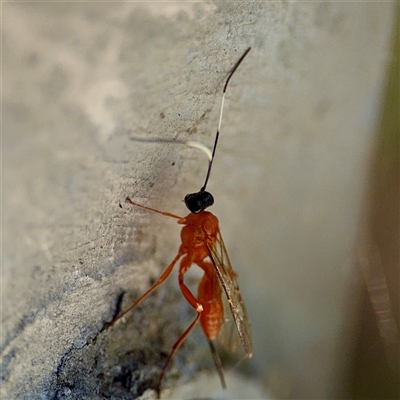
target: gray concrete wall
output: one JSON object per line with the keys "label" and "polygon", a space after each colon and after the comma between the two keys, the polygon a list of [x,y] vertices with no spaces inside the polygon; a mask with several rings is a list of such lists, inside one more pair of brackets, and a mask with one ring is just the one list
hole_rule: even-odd
{"label": "gray concrete wall", "polygon": [[[246,368],[252,378],[251,389],[233,373],[228,375],[228,398],[294,397],[325,398],[340,395],[348,361],[347,322],[355,314],[357,305],[349,294],[358,277],[353,261],[353,247],[362,204],[366,172],[379,105],[395,3],[296,3],[292,2],[166,3],[6,3],[2,4],[3,51],[3,168],[2,377],[1,396],[8,399],[93,398],[134,398],[154,386],[168,350],[194,316],[180,294],[175,276],[121,324],[100,333],[104,322],[111,319],[120,298],[124,308],[148,287],[175,255],[179,245],[179,228],[173,220],[124,205],[127,194],[140,203],[182,215],[187,213],[181,199],[201,186],[206,172],[206,157],[196,150],[162,142],[142,143],[130,138],[195,140],[211,146],[216,131],[222,85],[229,70],[248,45],[254,47],[232,80],[228,93],[221,137],[209,186],[217,201],[210,210],[216,214],[250,314],[255,345],[254,358]],[[198,329],[177,354],[164,385],[177,387],[170,397],[209,396],[219,390],[214,371],[212,382],[187,387],[183,395],[178,386],[197,377],[197,369],[207,367],[208,347]]]}

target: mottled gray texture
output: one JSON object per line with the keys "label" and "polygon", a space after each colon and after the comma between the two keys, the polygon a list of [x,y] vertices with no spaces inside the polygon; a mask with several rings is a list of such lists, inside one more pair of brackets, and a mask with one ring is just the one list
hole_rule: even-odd
{"label": "mottled gray texture", "polygon": [[[168,284],[121,323],[107,331],[100,332],[105,321],[110,320],[123,293],[122,308],[144,291],[175,255],[179,245],[179,228],[174,220],[147,213],[123,204],[127,195],[144,204],[185,216],[182,198],[202,185],[206,167],[205,155],[179,145],[132,142],[131,137],[195,140],[211,146],[216,129],[222,84],[228,71],[249,44],[253,49],[234,77],[228,92],[220,142],[209,187],[217,202],[211,209],[217,216],[253,322],[255,352],[250,371],[279,398],[288,393],[305,398],[324,398],[338,394],[338,375],[345,373],[345,321],[354,310],[348,299],[349,284],[354,280],[353,246],[362,199],[364,179],[376,121],[392,20],[393,3],[297,3],[238,2],[209,4],[195,3],[3,3],[3,150],[2,397],[9,399],[35,399],[132,398],[154,385],[170,347],[193,316],[180,294],[174,275]],[[177,385],[194,378],[201,353],[209,350],[198,331],[178,353],[165,385]],[[200,395],[194,386],[191,396]]]}

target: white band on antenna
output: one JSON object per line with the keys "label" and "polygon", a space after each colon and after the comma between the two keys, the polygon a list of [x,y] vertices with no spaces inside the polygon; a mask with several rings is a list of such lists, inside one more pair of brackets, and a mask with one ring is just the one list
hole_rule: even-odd
{"label": "white band on antenna", "polygon": [[184,145],[202,150],[207,156],[210,162],[211,162],[212,158],[212,154],[210,149],[204,145],[198,142],[192,141],[188,141],[184,143],[186,144]]}

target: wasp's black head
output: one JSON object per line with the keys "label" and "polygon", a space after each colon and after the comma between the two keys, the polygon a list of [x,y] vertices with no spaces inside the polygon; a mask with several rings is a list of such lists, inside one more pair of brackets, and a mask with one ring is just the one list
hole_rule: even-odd
{"label": "wasp's black head", "polygon": [[190,212],[196,214],[204,210],[210,206],[214,203],[214,199],[213,197],[209,192],[205,191],[199,191],[199,192],[186,195],[184,200],[186,205]]}

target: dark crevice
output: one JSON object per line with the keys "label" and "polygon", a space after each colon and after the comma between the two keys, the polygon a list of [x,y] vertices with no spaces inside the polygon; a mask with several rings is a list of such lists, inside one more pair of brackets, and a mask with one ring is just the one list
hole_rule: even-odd
{"label": "dark crevice", "polygon": [[[114,312],[113,313],[110,320],[111,321],[115,320],[116,317],[121,313],[122,307],[123,298],[126,292],[123,290],[118,296],[115,302]],[[100,331],[100,333],[102,332],[111,326],[111,322],[105,322],[103,325],[103,326]]]}
{"label": "dark crevice", "polygon": [[73,347],[70,347],[61,358],[59,363],[56,369],[55,375],[56,381],[56,390],[54,395],[54,399],[57,400],[64,398],[65,388],[68,387],[68,389],[72,389],[73,385],[71,386],[64,384],[62,386],[58,383],[62,380],[61,375],[63,372],[64,366],[65,368],[66,361],[71,354],[73,350]]}

